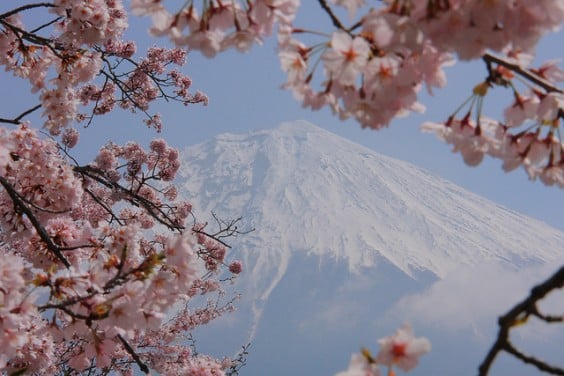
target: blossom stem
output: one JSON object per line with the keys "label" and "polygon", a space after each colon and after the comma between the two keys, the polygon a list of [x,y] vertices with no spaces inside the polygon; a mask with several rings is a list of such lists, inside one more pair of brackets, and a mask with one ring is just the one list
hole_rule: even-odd
{"label": "blossom stem", "polygon": [[504,67],[518,74],[528,80],[541,87],[548,92],[553,92],[564,93],[564,91],[557,87],[538,75],[527,69],[523,68],[519,65],[508,61],[500,57],[498,57],[489,53],[486,53],[481,57],[488,66],[488,69],[491,63],[495,63]]}
{"label": "blossom stem", "polygon": [[27,115],[41,108],[41,104],[39,104],[25,111],[19,115],[15,118],[11,119],[0,118],[0,122],[5,123],[13,124],[17,125],[21,123],[21,119]]}

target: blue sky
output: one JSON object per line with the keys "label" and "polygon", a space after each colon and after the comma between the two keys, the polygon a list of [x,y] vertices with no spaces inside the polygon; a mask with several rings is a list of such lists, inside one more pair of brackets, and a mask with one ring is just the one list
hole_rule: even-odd
{"label": "blue sky", "polygon": [[[384,154],[410,162],[507,207],[544,221],[564,230],[564,215],[561,190],[554,187],[547,187],[539,182],[530,182],[524,172],[520,170],[507,174],[501,170],[499,161],[486,160],[477,168],[466,167],[459,155],[452,154],[449,147],[436,139],[433,135],[420,133],[419,126],[426,120],[440,121],[446,119],[451,112],[468,97],[473,86],[485,77],[484,65],[479,61],[448,67],[449,84],[447,88],[435,91],[434,97],[429,97],[423,89],[421,100],[427,107],[426,113],[395,120],[388,129],[377,131],[361,129],[354,120],[341,121],[326,110],[315,112],[302,109],[290,92],[280,89],[286,78],[281,70],[275,50],[275,38],[270,38],[261,46],[256,46],[247,54],[232,52],[223,53],[210,60],[196,52],[190,53],[184,70],[193,79],[193,88],[201,90],[210,96],[210,104],[206,107],[199,105],[187,107],[174,103],[159,104],[158,110],[162,112],[166,127],[160,136],[179,148],[198,143],[224,132],[238,133],[258,129],[275,127],[282,122],[303,119]],[[76,152],[84,161],[91,157],[100,146],[110,139],[120,142],[133,139],[146,143],[156,134],[145,129],[141,118],[122,112],[112,115],[98,118],[90,128],[84,131]],[[3,117],[27,108],[27,103],[35,104],[36,100],[20,82],[4,75],[0,91],[3,99],[2,110]],[[328,30],[328,18],[314,1],[304,1],[296,25]],[[150,20],[132,17],[128,37],[138,40],[139,52],[154,44],[167,44],[167,40],[151,38],[146,31]],[[546,37],[539,47],[539,58],[555,58],[562,49],[564,41],[562,32]],[[499,114],[511,98],[509,93],[496,98],[487,98],[486,113],[493,115]],[[10,0],[0,4],[0,11],[10,9],[20,1]]]}

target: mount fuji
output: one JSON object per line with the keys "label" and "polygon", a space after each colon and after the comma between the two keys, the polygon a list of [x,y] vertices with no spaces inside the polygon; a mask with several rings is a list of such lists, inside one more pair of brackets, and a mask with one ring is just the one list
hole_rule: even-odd
{"label": "mount fuji", "polygon": [[[564,259],[564,233],[545,224],[498,205],[410,164],[384,156],[304,121],[295,121],[272,129],[243,134],[223,134],[208,142],[186,148],[183,153],[183,168],[179,182],[182,194],[192,202],[199,217],[212,211],[222,218],[243,217],[246,226],[255,230],[231,241],[233,257],[244,260],[245,270],[234,287],[243,294],[236,313],[207,328],[200,345],[229,352],[247,340],[251,341],[250,355],[240,375],[331,375],[347,367],[349,355],[364,346],[377,350],[376,339],[389,334],[404,321],[411,321],[417,334],[428,336],[433,343],[433,350],[411,374],[416,375],[475,375],[478,364],[493,339],[497,317],[525,295],[531,286],[547,277]],[[525,329],[516,341],[523,345],[532,344],[545,355],[559,359],[557,350],[563,346],[563,334],[532,325],[533,329]],[[493,374],[534,375],[536,370],[502,358]],[[547,302],[547,307],[562,311],[561,297]]]}

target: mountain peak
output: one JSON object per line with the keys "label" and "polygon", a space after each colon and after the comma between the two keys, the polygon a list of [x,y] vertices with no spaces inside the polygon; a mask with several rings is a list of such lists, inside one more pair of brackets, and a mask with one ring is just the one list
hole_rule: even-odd
{"label": "mountain peak", "polygon": [[288,258],[297,251],[335,259],[346,259],[351,270],[371,266],[383,260],[390,262],[409,275],[418,270],[428,270],[440,277],[458,265],[473,265],[486,260],[533,263],[549,261],[559,257],[558,249],[564,242],[564,234],[542,223],[502,207],[407,163],[387,157],[333,134],[305,121],[282,123],[278,128],[239,135],[220,135],[213,141],[187,148],[184,153],[185,176],[184,189],[201,213],[213,211],[226,218],[243,216],[256,231],[242,239],[243,247],[251,250],[266,243],[276,259]]}
{"label": "mountain peak", "polygon": [[304,120],[295,120],[297,121],[284,122],[280,124],[274,129],[282,132],[286,134],[286,135],[290,135],[294,133],[302,134],[311,133],[330,133],[322,128],[308,121]]}

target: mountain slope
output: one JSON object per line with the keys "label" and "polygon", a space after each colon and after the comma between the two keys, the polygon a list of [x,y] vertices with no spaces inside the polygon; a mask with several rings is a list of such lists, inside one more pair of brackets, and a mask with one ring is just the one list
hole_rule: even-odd
{"label": "mountain slope", "polygon": [[[410,164],[387,157],[335,135],[304,121],[283,124],[277,128],[239,135],[223,134],[208,142],[186,148],[183,154],[183,169],[180,180],[182,194],[192,201],[199,217],[213,211],[221,218],[243,217],[243,223],[257,230],[232,241],[234,257],[244,259],[245,271],[238,281],[239,290],[244,294],[239,314],[227,324],[244,330],[253,340],[252,361],[245,369],[243,375],[280,374],[329,374],[346,366],[350,352],[357,350],[359,344],[373,345],[368,337],[395,324],[383,319],[402,304],[395,305],[403,296],[420,293],[461,268],[478,268],[484,264],[497,263],[511,270],[527,267],[564,262],[564,233],[543,223],[502,207]],[[476,373],[456,362],[451,362],[458,375]],[[282,353],[288,365],[273,370],[272,364],[281,360]],[[431,339],[444,341],[443,332],[439,331]],[[428,309],[418,299],[412,305]],[[404,320],[397,312],[393,312],[394,319]],[[468,357],[468,364],[476,364],[476,359]],[[475,323],[469,322],[473,332],[477,331]],[[488,295],[487,286],[484,291],[474,295]],[[450,343],[444,348],[454,351]],[[495,316],[487,321],[495,324]],[[443,291],[440,286],[432,291]]]}
{"label": "mountain slope", "polygon": [[286,253],[295,250],[347,260],[351,270],[374,265],[379,254],[410,276],[415,270],[429,270],[439,277],[460,264],[473,265],[493,258],[513,262],[548,262],[559,255],[555,250],[564,244],[563,233],[542,223],[502,207],[407,163],[389,158],[302,121],[284,124],[273,130],[260,131],[245,135],[224,134],[210,142],[187,148],[184,154],[185,180],[183,191],[189,194],[201,213],[213,211],[226,218],[243,216],[257,230],[242,240],[245,246],[271,248],[273,253]]}

